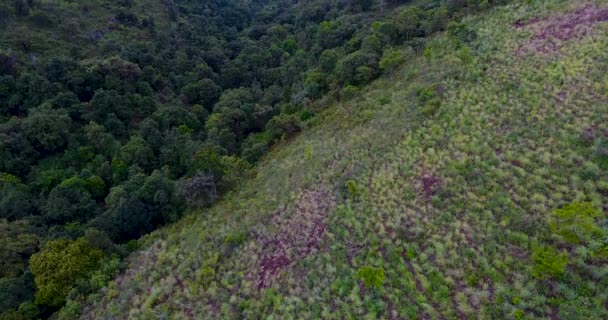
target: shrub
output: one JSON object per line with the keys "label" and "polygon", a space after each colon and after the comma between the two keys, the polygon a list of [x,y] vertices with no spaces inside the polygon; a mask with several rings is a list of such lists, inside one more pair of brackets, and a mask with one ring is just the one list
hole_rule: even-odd
{"label": "shrub", "polygon": [[569,260],[568,255],[565,253],[560,252],[556,249],[550,246],[539,246],[533,250],[532,259],[534,263],[533,270],[533,275],[539,279],[552,278],[560,278],[564,273]]}
{"label": "shrub", "polygon": [[549,220],[549,228],[552,234],[556,236],[561,240],[570,244],[577,244],[586,243],[594,239],[602,237],[604,233],[595,220],[602,216],[601,212],[595,209],[592,203],[588,202],[574,202],[559,209],[553,211]]}
{"label": "shrub", "polygon": [[360,193],[359,187],[358,186],[356,182],[352,180],[348,180],[347,182],[346,180],[345,186],[347,189],[350,195],[354,197],[358,196]]}
{"label": "shrub", "polygon": [[368,288],[379,288],[382,284],[384,280],[385,276],[384,270],[381,268],[376,268],[369,266],[365,266],[367,267],[360,268],[357,273],[356,278],[363,281],[364,285]]}
{"label": "shrub", "polygon": [[379,62],[379,68],[385,72],[392,72],[400,66],[405,60],[405,56],[398,50],[391,48],[385,49],[381,58]]}
{"label": "shrub", "polygon": [[475,30],[469,28],[466,24],[457,22],[451,22],[447,28],[448,34],[451,38],[459,41],[466,44],[470,44],[477,39],[477,34]]}
{"label": "shrub", "polygon": [[267,124],[266,129],[270,134],[271,137],[276,140],[282,138],[288,138],[294,135],[301,130],[301,125],[299,120],[295,114],[282,114],[272,118]]}

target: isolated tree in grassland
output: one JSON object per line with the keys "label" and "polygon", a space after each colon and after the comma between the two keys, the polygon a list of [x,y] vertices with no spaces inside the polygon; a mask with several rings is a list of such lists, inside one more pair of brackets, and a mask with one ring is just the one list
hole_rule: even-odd
{"label": "isolated tree in grassland", "polygon": [[102,251],[91,246],[84,237],[73,241],[63,239],[51,241],[44,245],[41,251],[33,255],[30,259],[30,268],[34,275],[37,289],[35,299],[36,303],[52,306],[59,306],[65,302],[65,298],[75,285],[78,280],[86,276],[90,271],[94,270],[96,266],[103,256]]}

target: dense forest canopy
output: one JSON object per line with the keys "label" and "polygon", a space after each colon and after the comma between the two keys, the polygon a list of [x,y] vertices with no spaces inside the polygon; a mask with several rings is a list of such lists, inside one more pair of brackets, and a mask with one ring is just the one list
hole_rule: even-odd
{"label": "dense forest canopy", "polygon": [[[71,299],[97,291],[120,269],[120,260],[136,247],[135,239],[181,217],[187,208],[208,206],[233,187],[275,142],[287,139],[306,127],[329,100],[349,98],[356,90],[424,50],[425,37],[446,29],[465,43],[476,36],[457,22],[462,15],[496,4],[501,1],[403,1],[387,0],[325,1],[113,0],[109,1],[33,0],[13,0],[0,3],[0,210],[0,319],[24,319],[49,316]],[[71,314],[69,303],[60,314]]]}

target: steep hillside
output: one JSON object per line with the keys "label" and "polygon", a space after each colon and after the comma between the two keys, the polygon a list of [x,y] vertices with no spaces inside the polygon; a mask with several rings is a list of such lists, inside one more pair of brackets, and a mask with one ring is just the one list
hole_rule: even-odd
{"label": "steep hillside", "polygon": [[[337,100],[350,98],[382,74],[387,74],[410,56],[395,47],[407,47],[419,54],[430,36],[447,28],[450,22],[500,3],[423,0],[349,1],[233,0],[13,0],[0,2],[0,211],[0,320],[51,318],[69,301],[81,301],[104,286],[124,267],[124,258],[137,248],[137,238],[180,219],[185,211],[208,207],[237,186],[249,168],[278,143],[286,141],[316,121],[316,115]],[[73,302],[59,314],[64,318],[74,318]]]}
{"label": "steep hillside", "polygon": [[[457,24],[428,43],[422,55],[403,49],[409,61],[360,92],[322,112],[303,133],[273,149],[255,168],[252,177],[210,209],[195,212],[175,224],[155,232],[141,240],[145,247],[130,257],[127,270],[86,303],[81,316],[86,319],[219,318],[342,319],[346,318],[425,319],[481,318],[488,319],[599,319],[608,317],[608,224],[606,208],[608,189],[608,2],[550,0],[502,6]],[[66,308],[76,313],[80,306],[77,301],[69,301]]]}

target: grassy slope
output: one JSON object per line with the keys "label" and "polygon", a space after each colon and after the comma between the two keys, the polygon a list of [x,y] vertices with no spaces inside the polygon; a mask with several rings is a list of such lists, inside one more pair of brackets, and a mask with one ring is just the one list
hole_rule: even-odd
{"label": "grassy slope", "polygon": [[[538,6],[510,5],[466,22],[479,33],[479,47],[470,58],[465,51],[455,51],[445,35],[432,40],[430,57],[420,57],[368,87],[361,96],[327,109],[312,128],[270,153],[256,169],[256,176],[213,208],[197,213],[144,239],[147,247],[132,257],[129,268],[86,308],[83,318],[151,318],[165,315],[174,318],[251,318],[273,314],[277,318],[526,318],[593,318],[606,316],[606,265],[586,263],[574,255],[563,280],[540,281],[531,275],[531,248],[545,237],[547,214],[573,200],[592,200],[600,209],[605,202],[608,177],[603,170],[596,181],[582,179],[584,169],[596,166],[576,142],[583,129],[596,125],[599,131],[608,129],[607,77],[608,57],[608,25],[597,25],[595,35],[565,43],[559,55],[513,54],[531,36],[530,28],[515,29],[512,24],[519,19],[560,13],[581,5],[567,1],[545,1]],[[264,259],[283,246],[272,243],[263,248],[262,241],[274,238],[288,242],[287,256],[293,262],[277,271],[263,290],[257,287]],[[326,215],[324,237],[311,253],[293,253],[303,246],[289,236],[307,236],[309,220],[292,217],[312,212]],[[433,115],[421,113],[416,91],[440,83],[445,91],[440,109]],[[366,289],[357,279],[357,271],[365,266],[384,269],[385,279],[380,289]],[[355,181],[356,197],[342,187],[349,178]]]}

